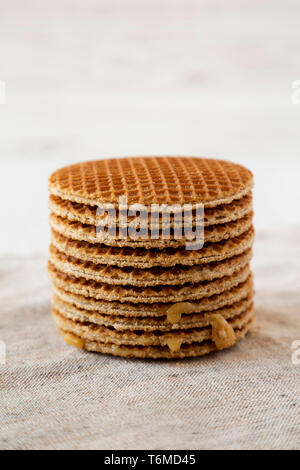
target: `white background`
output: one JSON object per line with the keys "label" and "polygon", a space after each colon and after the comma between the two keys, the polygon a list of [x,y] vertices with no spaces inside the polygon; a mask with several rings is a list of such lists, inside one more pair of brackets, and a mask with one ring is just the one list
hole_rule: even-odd
{"label": "white background", "polygon": [[57,168],[76,161],[114,156],[161,154],[207,156],[229,159],[246,165],[254,172],[256,184],[255,191],[256,228],[259,235],[272,229],[274,235],[300,225],[299,199],[300,193],[300,104],[292,104],[292,83],[300,78],[300,2],[296,0],[251,1],[177,0],[84,0],[19,1],[0,2],[0,79],[6,83],[6,104],[0,105],[1,223],[0,254],[26,254],[34,252],[47,252],[49,237],[47,199],[47,176]]}

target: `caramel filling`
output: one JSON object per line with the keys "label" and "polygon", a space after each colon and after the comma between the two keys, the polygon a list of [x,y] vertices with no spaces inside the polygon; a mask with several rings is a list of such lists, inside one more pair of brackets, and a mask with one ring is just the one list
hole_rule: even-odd
{"label": "caramel filling", "polygon": [[236,341],[235,333],[231,325],[226,321],[222,315],[218,314],[212,314],[210,318],[212,329],[212,339],[215,343],[218,350],[228,348],[234,345]]}
{"label": "caramel filling", "polygon": [[75,335],[71,333],[65,333],[63,336],[66,343],[72,346],[82,349],[84,348],[84,340]]}
{"label": "caramel filling", "polygon": [[178,323],[181,319],[182,314],[188,314],[193,312],[194,308],[192,304],[188,302],[180,302],[175,304],[174,304],[166,311],[167,319],[170,323],[175,324],[173,323]]}
{"label": "caramel filling", "polygon": [[166,339],[166,342],[171,352],[175,352],[179,351],[182,343],[182,339],[174,337],[171,337]]}

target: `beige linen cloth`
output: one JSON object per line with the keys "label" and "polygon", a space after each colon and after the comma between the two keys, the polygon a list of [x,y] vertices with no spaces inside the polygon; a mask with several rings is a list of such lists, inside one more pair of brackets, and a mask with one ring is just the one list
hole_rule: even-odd
{"label": "beige linen cloth", "polygon": [[300,447],[300,366],[292,362],[292,343],[300,338],[300,229],[294,229],[282,237],[277,233],[257,235],[253,266],[255,271],[257,324],[247,338],[231,350],[201,358],[177,362],[129,360],[92,354],[67,346],[56,332],[50,314],[50,286],[46,273],[46,256],[2,258],[0,270],[1,294],[0,339],[6,343],[7,353],[6,365],[0,365],[0,449],[7,449],[225,449],[295,449]]}

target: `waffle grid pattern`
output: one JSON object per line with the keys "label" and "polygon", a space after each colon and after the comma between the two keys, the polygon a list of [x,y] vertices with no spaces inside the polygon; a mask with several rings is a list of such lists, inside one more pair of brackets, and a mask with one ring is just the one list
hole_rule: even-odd
{"label": "waffle grid pattern", "polygon": [[80,198],[93,200],[97,205],[105,203],[118,204],[120,196],[126,196],[128,204],[136,203],[148,206],[152,204],[197,204],[218,205],[222,200],[230,202],[241,195],[248,193],[253,184],[251,172],[240,165],[221,160],[175,157],[138,157],[134,158],[112,159],[86,162],[63,168],[53,173],[49,179],[49,186],[50,192],[68,199],[80,202]]}

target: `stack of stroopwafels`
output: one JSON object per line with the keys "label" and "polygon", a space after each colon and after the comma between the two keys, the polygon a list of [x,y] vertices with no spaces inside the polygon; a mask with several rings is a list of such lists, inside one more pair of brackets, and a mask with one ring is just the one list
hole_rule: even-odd
{"label": "stack of stroopwafels", "polygon": [[[57,327],[67,343],[87,350],[127,357],[152,358],[178,358],[198,356],[230,347],[245,336],[254,318],[253,303],[253,282],[249,264],[251,259],[254,234],[252,223],[252,194],[253,178],[251,172],[242,166],[225,161],[209,159],[181,157],[137,157],[86,162],[59,169],[51,175],[49,180],[52,239],[50,249],[49,272],[53,285],[53,315]],[[193,228],[199,223],[203,223],[204,245],[196,249],[187,249],[187,239],[175,237],[176,224],[180,222],[173,213],[169,219],[163,215],[174,204],[180,213],[187,204],[190,209],[190,223]],[[156,237],[152,237],[150,219],[144,219],[142,233],[137,230],[128,235],[127,226],[137,227],[144,207],[151,212],[155,204]],[[201,222],[197,217],[197,206],[204,206]],[[170,227],[167,238],[164,232],[166,220]],[[137,212],[127,212],[132,205],[139,208]]]}

